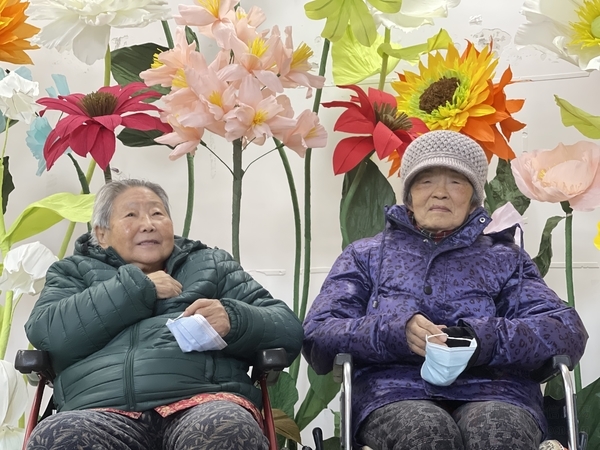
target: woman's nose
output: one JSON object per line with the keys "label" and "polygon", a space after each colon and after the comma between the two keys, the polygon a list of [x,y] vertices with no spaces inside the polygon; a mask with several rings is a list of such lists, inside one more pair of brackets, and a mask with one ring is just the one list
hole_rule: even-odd
{"label": "woman's nose", "polygon": [[143,231],[152,231],[156,228],[150,216],[147,215],[142,217],[141,222],[141,227]]}

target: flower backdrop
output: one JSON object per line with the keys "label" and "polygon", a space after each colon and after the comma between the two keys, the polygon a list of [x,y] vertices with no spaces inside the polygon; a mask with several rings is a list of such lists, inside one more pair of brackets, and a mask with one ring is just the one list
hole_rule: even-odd
{"label": "flower backdrop", "polygon": [[[273,189],[284,192],[290,227],[277,223],[277,233],[288,235],[294,249],[287,254],[274,246],[260,249],[260,253],[288,256],[294,277],[275,295],[288,300],[301,319],[318,286],[310,286],[315,237],[321,243],[323,209],[338,212],[340,234],[326,237],[335,253],[356,239],[377,234],[384,226],[382,206],[396,202],[397,176],[406,146],[419,135],[435,129],[451,129],[470,136],[482,145],[496,174],[486,185],[486,206],[497,223],[524,223],[523,215],[534,202],[560,203],[563,214],[547,219],[535,261],[543,274],[548,272],[552,258],[553,231],[561,223],[565,224],[567,300],[575,305],[572,246],[574,212],[598,208],[600,155],[593,141],[553,143],[554,150],[521,151],[517,137],[544,133],[538,128],[525,128],[532,107],[513,88],[513,72],[494,44],[445,28],[420,28],[459,11],[460,0],[311,0],[302,4],[306,17],[270,16],[280,5],[261,9],[250,0],[129,1],[7,0],[0,2],[0,61],[18,65],[36,62],[36,51],[53,53],[52,86],[40,86],[28,69],[16,66],[0,71],[0,132],[4,132],[0,169],[0,249],[4,258],[0,278],[0,360],[5,357],[13,319],[22,295],[36,295],[51,262],[68,254],[78,222],[83,232],[90,217],[93,193],[103,181],[137,172],[139,165],[156,171],[136,175],[177,186],[179,234],[205,240],[192,232],[214,219],[217,209],[226,209],[232,226],[216,225],[219,235],[226,235],[223,246],[242,262],[258,251],[243,234],[249,229],[253,240],[270,243],[268,233],[249,219],[249,210],[260,210],[260,226],[281,215],[269,200],[280,192],[261,192],[260,187],[275,179],[284,184]],[[515,12],[522,6],[524,14],[514,40],[519,45],[535,45],[573,64],[573,70],[597,71],[600,52],[600,2],[593,0],[513,0]],[[339,387],[330,376],[318,376],[310,369],[305,373],[298,359],[271,392],[281,435],[294,441],[331,402]],[[590,140],[600,139],[600,118],[556,95],[557,113],[566,127],[574,127]],[[8,159],[26,144],[34,156],[26,173],[46,179],[49,192],[20,206],[20,196],[31,198]],[[60,238],[45,241],[46,233],[34,238],[60,249],[53,254],[39,243],[21,244],[66,219]],[[21,414],[21,404],[5,406],[13,412],[4,426],[14,441],[19,432],[14,416]],[[151,39],[130,42],[122,29],[146,28]],[[56,177],[66,174],[73,179],[72,192],[55,191]],[[598,388],[594,382],[582,391],[587,409]],[[329,447],[340,446],[334,430],[327,430]],[[309,25],[322,35],[317,40],[303,29]],[[600,430],[588,429],[593,442],[599,442]],[[579,416],[583,427],[592,427],[585,414]],[[209,160],[211,168],[198,167],[198,161]],[[592,243],[600,249],[600,233]],[[221,200],[217,206],[210,202],[211,196]]]}

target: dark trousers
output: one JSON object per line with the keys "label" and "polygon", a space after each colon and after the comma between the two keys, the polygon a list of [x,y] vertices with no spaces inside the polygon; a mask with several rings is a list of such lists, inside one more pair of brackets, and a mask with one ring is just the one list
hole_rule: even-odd
{"label": "dark trousers", "polygon": [[212,401],[174,414],[164,418],[153,410],[144,412],[139,419],[132,419],[116,413],[89,410],[62,412],[49,417],[40,423],[34,430],[26,450],[188,450],[195,449],[218,450],[268,450],[268,441],[251,414],[239,405],[224,401]]}
{"label": "dark trousers", "polygon": [[453,410],[431,401],[414,401],[410,400],[393,403],[378,409],[369,415],[359,430],[358,437],[359,442],[377,450],[538,450],[542,436],[541,431],[532,416],[522,408],[503,402],[475,402],[465,403]]}

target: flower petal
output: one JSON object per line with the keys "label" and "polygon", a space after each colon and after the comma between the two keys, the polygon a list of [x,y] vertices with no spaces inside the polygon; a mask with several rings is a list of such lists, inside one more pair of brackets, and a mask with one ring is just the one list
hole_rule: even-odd
{"label": "flower petal", "polygon": [[335,148],[333,156],[333,163],[334,173],[337,175],[348,172],[358,165],[370,152],[374,150],[373,138],[371,136],[348,137],[340,141]]}

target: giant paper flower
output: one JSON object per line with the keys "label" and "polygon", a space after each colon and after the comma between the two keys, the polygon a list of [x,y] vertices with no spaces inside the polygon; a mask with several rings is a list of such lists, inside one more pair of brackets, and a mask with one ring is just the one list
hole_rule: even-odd
{"label": "giant paper flower", "polygon": [[104,57],[109,44],[110,33],[111,27],[124,28],[143,27],[154,21],[167,20],[170,16],[170,9],[167,0],[84,0],[32,0],[27,11],[33,19],[50,21],[36,37],[36,41],[49,48],[55,48],[60,51],[67,51],[72,49],[75,56],[86,64],[91,64]]}
{"label": "giant paper flower", "polygon": [[434,18],[447,17],[448,13],[448,9],[458,6],[461,0],[430,0],[426,1],[420,0],[403,0],[400,11],[396,13],[385,13],[369,5],[369,8],[377,26],[382,25],[388,28],[397,28],[405,30],[411,30],[426,24],[431,25]]}
{"label": "giant paper flower", "polygon": [[27,404],[28,397],[27,392],[27,386],[21,374],[7,361],[0,359],[0,448],[5,449],[16,449],[21,448],[24,436],[24,430],[18,427],[18,421],[25,411]]}
{"label": "giant paper flower", "polygon": [[348,109],[340,115],[333,130],[362,135],[342,139],[336,146],[333,156],[333,166],[335,175],[348,172],[358,165],[370,152],[375,151],[380,159],[386,158],[396,152],[400,157],[408,145],[414,138],[428,130],[421,120],[410,118],[403,112],[399,112],[394,96],[370,87],[367,95],[359,86],[351,85],[339,87],[353,90],[358,96],[352,97],[350,101],[336,101],[323,103],[323,107],[344,107]]}
{"label": "giant paper flower", "polygon": [[107,167],[115,151],[116,144],[115,127],[122,126],[143,131],[156,130],[170,132],[172,128],[158,118],[138,111],[161,111],[157,106],[142,102],[146,99],[161,96],[158,92],[150,90],[140,93],[138,92],[148,88],[142,82],[134,82],[124,87],[118,86],[103,87],[97,91],[87,95],[77,94],[41,99],[37,102],[46,107],[41,114],[49,110],[57,110],[69,115],[59,120],[55,128],[49,135],[44,147],[44,154],[48,170],[69,146],[76,154],[84,157],[89,153],[103,170]]}
{"label": "giant paper flower", "polygon": [[24,294],[39,294],[44,285],[48,267],[59,259],[46,247],[39,242],[32,243],[13,248],[4,257],[2,274],[0,277],[0,290],[5,291],[12,290],[16,296]]}
{"label": "giant paper flower", "polygon": [[518,28],[515,38],[515,43],[522,45],[536,45],[547,51],[557,54],[561,58],[578,66],[584,70],[600,70],[600,0],[526,0],[522,9],[527,21]]}
{"label": "giant paper flower", "polygon": [[32,60],[24,51],[40,48],[36,45],[32,45],[28,40],[39,32],[39,28],[24,22],[27,18],[25,11],[29,5],[29,2],[20,2],[20,0],[0,0],[0,60],[15,64],[32,64]]}
{"label": "giant paper flower", "polygon": [[[13,120],[22,120],[29,124],[33,119],[41,108],[36,104],[35,99],[39,93],[39,84],[20,76],[15,70],[0,79],[0,111],[7,117]],[[0,76],[4,75],[3,72]]]}
{"label": "giant paper flower", "polygon": [[573,210],[590,211],[600,206],[600,146],[590,142],[582,141],[572,145],[560,144],[552,150],[538,150],[520,155],[511,162],[511,166],[515,181],[520,191],[529,198],[544,202],[559,202],[568,201]]}
{"label": "giant paper flower", "polygon": [[503,74],[499,84],[494,84],[492,80],[498,60],[494,58],[490,47],[485,47],[480,53],[470,42],[461,56],[454,45],[450,44],[445,58],[438,52],[429,55],[427,68],[420,62],[418,75],[408,71],[400,75],[400,81],[392,82],[392,86],[398,94],[398,109],[404,111],[410,116],[422,119],[431,130],[446,129],[462,132],[477,141],[483,148],[489,160],[494,154],[508,161],[516,156],[507,141],[513,132],[521,129],[526,125],[512,118],[512,114],[520,110],[524,100],[507,100],[504,90],[513,77],[509,67]]}

